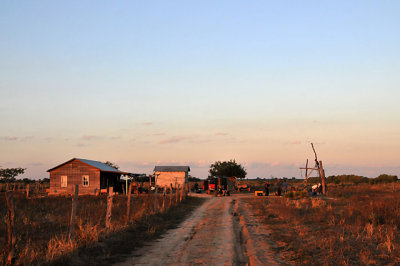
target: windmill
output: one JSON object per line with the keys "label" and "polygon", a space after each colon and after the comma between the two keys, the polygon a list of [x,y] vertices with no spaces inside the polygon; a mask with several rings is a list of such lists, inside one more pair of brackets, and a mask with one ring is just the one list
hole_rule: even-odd
{"label": "windmill", "polygon": [[305,170],[305,179],[306,185],[308,181],[308,177],[310,177],[313,172],[313,171],[317,171],[319,175],[320,182],[322,186],[322,194],[326,194],[327,191],[325,173],[323,167],[322,161],[318,161],[317,154],[314,147],[313,143],[311,143],[311,146],[313,150],[315,157],[315,164],[313,168],[308,167],[308,159],[306,160],[306,164],[305,168],[300,168],[301,170]]}

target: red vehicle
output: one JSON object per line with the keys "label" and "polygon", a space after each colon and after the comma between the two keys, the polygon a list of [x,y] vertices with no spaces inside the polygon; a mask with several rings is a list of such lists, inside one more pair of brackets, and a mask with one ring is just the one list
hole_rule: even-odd
{"label": "red vehicle", "polygon": [[205,180],[203,184],[203,190],[207,192],[207,194],[209,194],[214,191],[215,191],[215,182],[212,182],[215,180]]}
{"label": "red vehicle", "polygon": [[224,195],[222,196],[228,195],[229,197],[230,193],[227,187],[227,178],[225,177],[219,177],[217,178],[212,178],[208,180],[205,180],[203,186],[203,190],[207,191],[207,194],[210,194],[214,192],[217,196],[220,195]]}

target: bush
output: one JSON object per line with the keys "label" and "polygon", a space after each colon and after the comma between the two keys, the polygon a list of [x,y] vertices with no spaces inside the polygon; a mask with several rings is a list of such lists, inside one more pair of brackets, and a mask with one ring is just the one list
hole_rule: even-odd
{"label": "bush", "polygon": [[308,197],[308,195],[307,191],[303,190],[301,191],[290,191],[285,194],[284,195],[285,198],[294,199],[296,199]]}
{"label": "bush", "polygon": [[327,183],[333,183],[337,184],[344,183],[350,183],[357,184],[364,183],[368,183],[369,179],[366,177],[355,175],[340,175],[336,176],[329,176],[327,179]]}
{"label": "bush", "polygon": [[398,177],[396,175],[392,175],[382,174],[377,177],[373,179],[370,180],[370,183],[374,184],[383,183],[390,183],[398,181]]}
{"label": "bush", "polygon": [[[363,176],[353,175],[345,175],[331,176],[327,177],[327,183],[342,184],[359,184],[363,183],[368,184],[372,184],[389,183],[398,181],[398,177],[394,175],[392,175],[382,174],[375,178],[368,178]],[[310,177],[312,183],[319,183],[319,178],[315,178],[311,179]]]}

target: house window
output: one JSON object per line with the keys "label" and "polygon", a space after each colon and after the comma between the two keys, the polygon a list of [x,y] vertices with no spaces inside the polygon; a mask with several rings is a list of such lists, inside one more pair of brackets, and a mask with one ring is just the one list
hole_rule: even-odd
{"label": "house window", "polygon": [[87,175],[83,175],[82,178],[82,183],[84,187],[88,187],[89,185],[89,176]]}
{"label": "house window", "polygon": [[61,187],[67,187],[67,176],[61,176]]}

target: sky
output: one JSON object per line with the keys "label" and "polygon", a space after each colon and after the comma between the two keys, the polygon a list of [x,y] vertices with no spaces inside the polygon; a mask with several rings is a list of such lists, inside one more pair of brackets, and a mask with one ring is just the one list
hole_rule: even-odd
{"label": "sky", "polygon": [[0,168],[21,167],[28,169],[22,177],[38,179],[48,177],[46,170],[75,157],[117,163],[123,171],[151,174],[155,165],[189,165],[193,176],[206,178],[212,162],[234,159],[245,167],[249,177],[305,177],[298,167],[304,166],[307,158],[312,162],[315,157],[309,143],[313,142],[327,175],[354,174],[375,177],[382,173],[400,175],[400,1],[153,1],[0,1]]}

